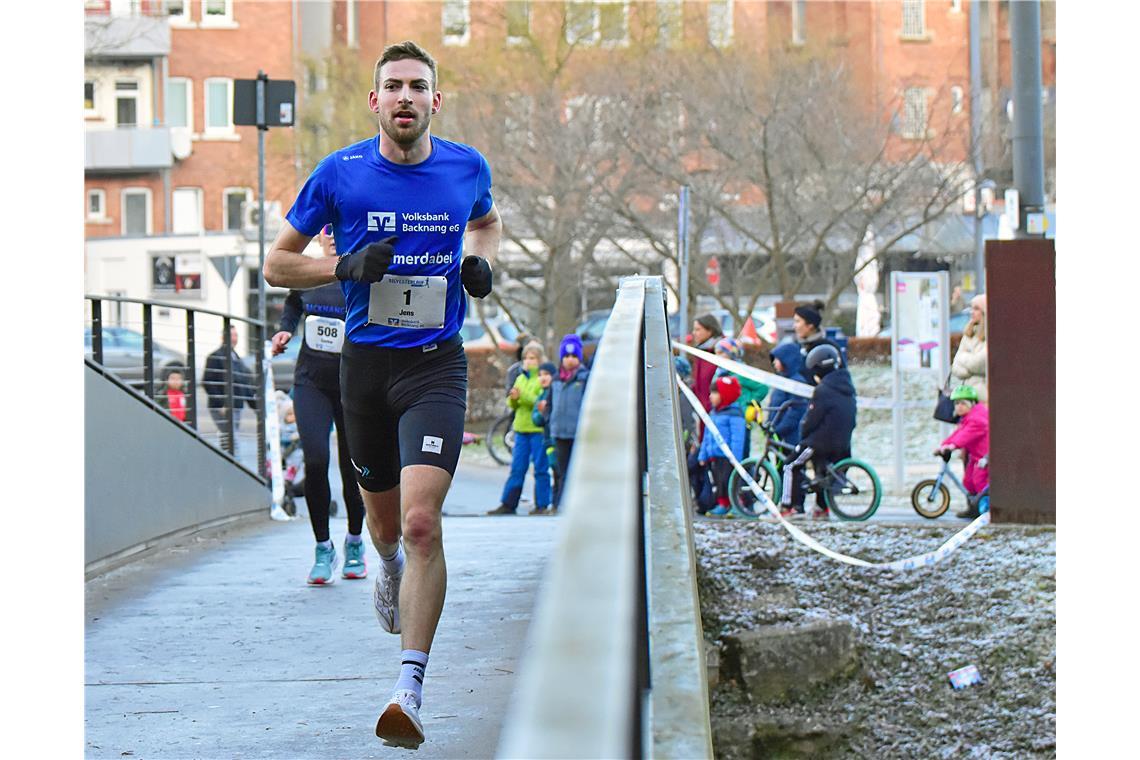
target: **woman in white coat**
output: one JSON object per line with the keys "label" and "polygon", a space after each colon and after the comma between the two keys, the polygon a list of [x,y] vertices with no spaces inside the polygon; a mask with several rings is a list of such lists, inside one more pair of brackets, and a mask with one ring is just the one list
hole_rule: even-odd
{"label": "woman in white coat", "polygon": [[975,389],[981,402],[988,402],[987,381],[986,299],[985,294],[979,294],[970,301],[971,313],[970,320],[965,328],[951,367],[951,374],[958,384],[968,385]]}

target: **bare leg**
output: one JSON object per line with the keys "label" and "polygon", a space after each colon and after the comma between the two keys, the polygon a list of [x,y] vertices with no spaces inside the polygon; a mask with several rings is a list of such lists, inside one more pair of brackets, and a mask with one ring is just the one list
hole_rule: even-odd
{"label": "bare leg", "polygon": [[[443,607],[446,590],[446,566],[443,552],[441,518],[442,505],[452,480],[446,470],[428,465],[408,465],[401,470],[400,502],[406,561],[400,592],[400,610],[402,649],[429,652]],[[369,502],[370,528],[372,524],[371,507]],[[388,538],[391,534],[383,532],[381,538]]]}
{"label": "bare leg", "polygon": [[401,535],[400,508],[401,488],[397,486],[387,491],[373,493],[360,488],[366,510],[366,523],[372,542],[379,553],[384,554],[383,545],[391,546],[397,543]]}

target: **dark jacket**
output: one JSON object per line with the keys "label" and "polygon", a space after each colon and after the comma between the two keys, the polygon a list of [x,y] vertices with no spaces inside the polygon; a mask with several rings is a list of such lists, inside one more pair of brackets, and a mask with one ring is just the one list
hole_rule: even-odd
{"label": "dark jacket", "polygon": [[[747,433],[744,414],[740,407],[733,403],[713,411],[709,416],[735,457],[739,460],[743,458],[745,437]],[[706,461],[717,458],[726,459],[714,435],[707,431],[703,438],[698,455],[698,461]]]}
{"label": "dark jacket", "polygon": [[[553,386],[544,389],[536,401],[532,413],[532,420],[536,426],[541,427],[543,431],[544,443],[544,447],[548,449],[554,445],[549,426],[552,403],[552,394]],[[545,401],[545,412],[541,411],[539,407]]]}
{"label": "dark jacket", "polygon": [[[770,406],[778,408],[786,402],[792,402],[785,410],[773,418],[773,429],[782,442],[794,445],[800,442],[800,424],[807,409],[808,399],[776,388],[769,399]],[[800,374],[804,360],[797,344],[792,342],[778,344],[770,354],[780,360],[784,368],[782,375],[789,379],[799,381],[803,380]]]}
{"label": "dark jacket", "polygon": [[549,431],[553,439],[575,439],[583,400],[590,371],[580,366],[568,380],[562,380],[560,374],[555,379],[551,386],[553,403],[550,414]]}
{"label": "dark jacket", "polygon": [[310,315],[345,320],[346,312],[344,295],[340,283],[335,283],[304,291],[290,290],[286,298],[279,329],[294,334],[301,328],[302,340],[294,369],[294,384],[303,384],[338,391],[339,385],[340,354],[310,348],[304,339],[304,319]]}
{"label": "dark jacket", "polygon": [[[226,408],[226,391],[225,374],[227,345],[223,345],[209,355],[202,381],[209,398],[208,403],[209,408]],[[255,376],[237,354],[233,351],[233,380],[234,408],[240,408],[243,402],[251,408],[256,408],[257,388]]]}
{"label": "dark jacket", "polygon": [[828,373],[817,386],[801,425],[800,446],[813,448],[817,456],[822,456],[832,461],[851,456],[851,437],[856,425],[856,404],[855,389],[848,371],[842,368]]}
{"label": "dark jacket", "polygon": [[[821,331],[814,334],[809,340],[799,343],[800,349],[801,363],[800,378],[795,378],[812,385],[816,385],[815,379],[803,364],[806,360],[807,355],[814,348],[820,345],[832,345],[838,352],[843,362],[843,351],[839,344],[835,341],[826,337],[826,335]],[[842,365],[846,368],[846,362]]]}

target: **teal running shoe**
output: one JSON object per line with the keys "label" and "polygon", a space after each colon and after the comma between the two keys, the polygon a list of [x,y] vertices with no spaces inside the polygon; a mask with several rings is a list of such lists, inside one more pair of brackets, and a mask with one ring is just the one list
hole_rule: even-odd
{"label": "teal running shoe", "polygon": [[342,579],[363,579],[367,577],[367,567],[365,559],[365,546],[363,541],[350,542],[346,540],[344,544],[344,552],[345,558],[342,573]]}
{"label": "teal running shoe", "polygon": [[311,585],[322,585],[331,584],[334,580],[334,574],[339,562],[334,546],[330,544],[328,549],[318,544],[315,550],[315,561],[307,582]]}
{"label": "teal running shoe", "polygon": [[724,517],[729,515],[729,509],[722,505],[717,505],[716,507],[708,512],[707,515],[711,517]]}

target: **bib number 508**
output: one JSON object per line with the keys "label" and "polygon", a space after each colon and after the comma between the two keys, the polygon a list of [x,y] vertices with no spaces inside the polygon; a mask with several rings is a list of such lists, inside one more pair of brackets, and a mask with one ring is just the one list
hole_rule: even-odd
{"label": "bib number 508", "polygon": [[317,335],[320,337],[327,337],[336,338],[339,332],[337,327],[331,326],[317,325]]}

